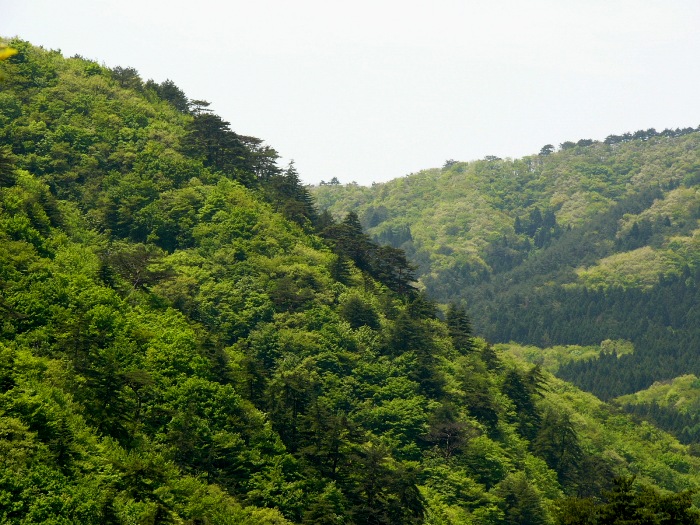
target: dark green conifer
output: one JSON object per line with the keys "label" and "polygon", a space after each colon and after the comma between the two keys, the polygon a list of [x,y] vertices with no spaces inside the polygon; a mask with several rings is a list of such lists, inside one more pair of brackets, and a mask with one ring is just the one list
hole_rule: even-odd
{"label": "dark green conifer", "polygon": [[445,318],[454,347],[461,352],[465,352],[470,351],[473,347],[473,340],[471,323],[465,308],[453,302],[449,304]]}

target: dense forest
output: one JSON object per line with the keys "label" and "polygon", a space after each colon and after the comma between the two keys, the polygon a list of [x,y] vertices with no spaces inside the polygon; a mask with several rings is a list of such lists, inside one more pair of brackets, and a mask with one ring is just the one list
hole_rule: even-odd
{"label": "dense forest", "polygon": [[514,342],[545,347],[560,345],[597,345],[606,340],[627,340],[634,344],[634,352],[622,356],[601,352],[599,358],[568,362],[558,370],[559,375],[606,400],[641,390],[656,382],[689,373],[700,374],[700,309],[700,228],[700,127],[658,131],[652,129],[607,137],[604,141],[582,140],[543,147],[539,154],[514,160],[491,157],[470,163],[448,160],[441,169],[428,170],[383,184],[363,188],[353,184],[324,184],[314,190],[320,207],[335,215],[353,208],[373,239],[403,248],[416,267],[421,288],[442,303],[457,302],[467,308],[476,332],[494,342]]}
{"label": "dense forest", "polygon": [[[398,242],[365,233],[360,214],[319,212],[310,190],[302,185],[293,163],[280,168],[276,151],[259,139],[237,133],[202,100],[190,99],[171,81],[144,81],[132,67],[108,67],[78,56],[69,58],[15,39],[0,66],[0,515],[2,523],[158,524],[412,524],[699,523],[700,460],[694,448],[586,393],[473,334],[470,315],[458,301],[440,307],[420,287],[416,268]],[[397,228],[394,235],[410,236],[409,228]]]}

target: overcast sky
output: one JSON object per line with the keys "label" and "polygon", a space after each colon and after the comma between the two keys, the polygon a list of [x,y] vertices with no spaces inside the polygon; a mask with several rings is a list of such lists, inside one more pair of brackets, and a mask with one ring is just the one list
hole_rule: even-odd
{"label": "overcast sky", "polygon": [[697,0],[497,0],[367,1],[335,2],[331,0],[162,0],[0,0],[0,36],[17,36],[48,48],[61,50],[66,57],[79,54],[108,66],[136,67],[143,79],[172,80],[192,99],[206,99],[237,133],[261,137],[287,161],[293,158],[304,181],[310,184],[336,177],[342,182],[377,183],[442,164],[448,159],[473,160],[489,155],[515,158],[538,152],[543,145],[585,138],[597,139],[643,128],[696,127],[700,124],[700,4]]}

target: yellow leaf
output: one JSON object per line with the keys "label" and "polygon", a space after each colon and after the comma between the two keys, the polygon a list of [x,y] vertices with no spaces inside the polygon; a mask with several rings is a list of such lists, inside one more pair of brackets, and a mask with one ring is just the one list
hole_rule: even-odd
{"label": "yellow leaf", "polygon": [[0,60],[4,60],[18,53],[16,49],[8,47],[3,47],[5,48],[0,48]]}

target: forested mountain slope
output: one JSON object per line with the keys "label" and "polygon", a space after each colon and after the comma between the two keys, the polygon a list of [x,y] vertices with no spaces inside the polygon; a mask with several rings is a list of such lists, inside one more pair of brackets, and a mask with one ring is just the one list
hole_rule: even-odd
{"label": "forested mountain slope", "polygon": [[700,229],[700,132],[690,128],[658,132],[651,130],[607,138],[604,142],[585,141],[563,143],[557,152],[548,144],[539,154],[515,160],[490,158],[468,163],[448,161],[442,169],[428,170],[369,188],[352,185],[325,184],[314,190],[320,207],[338,215],[355,209],[373,238],[402,247],[418,266],[417,274],[427,292],[442,302],[463,301],[473,319],[476,331],[493,341],[513,341],[541,346],[569,344],[592,345],[607,339],[633,341],[636,352],[621,358],[608,354],[596,362],[579,362],[562,367],[559,374],[606,399],[645,388],[655,380],[668,379],[686,373],[700,373],[700,309]]}
{"label": "forested mountain slope", "polygon": [[189,100],[172,82],[144,82],[132,68],[108,68],[77,56],[69,59],[15,39],[11,44],[19,53],[0,63],[0,490],[0,519],[3,523],[428,524],[605,523],[623,501],[627,514],[699,522],[692,492],[700,488],[700,461],[686,446],[648,424],[638,425],[619,411],[529,365],[496,352],[484,339],[473,338],[465,310],[453,304],[440,321],[435,303],[412,287],[412,272],[401,250],[372,243],[352,213],[337,223],[316,211],[293,166],[279,168],[275,151],[256,138],[238,135],[202,101]]}
{"label": "forested mountain slope", "polygon": [[693,444],[697,447],[700,440],[700,381],[694,374],[687,374],[676,378],[670,381],[657,382],[647,389],[633,394],[619,397],[615,401],[628,411],[672,432],[684,442]]}

